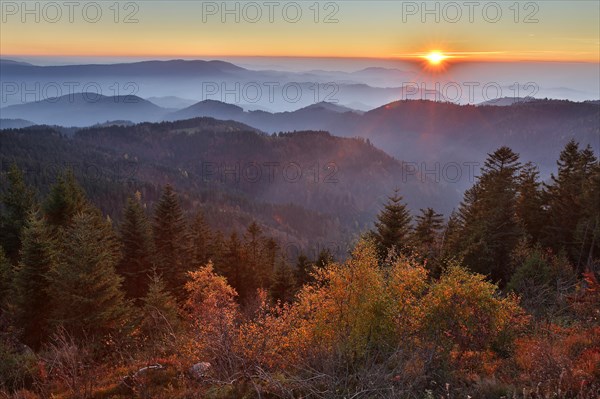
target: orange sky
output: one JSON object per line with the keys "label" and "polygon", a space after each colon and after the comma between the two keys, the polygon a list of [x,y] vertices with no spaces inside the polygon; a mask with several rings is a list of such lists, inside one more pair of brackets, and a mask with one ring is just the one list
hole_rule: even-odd
{"label": "orange sky", "polygon": [[452,2],[459,7],[449,7],[445,2],[406,2],[382,1],[318,2],[306,1],[277,3],[271,8],[263,2],[228,2],[224,9],[221,2],[177,1],[155,1],[121,2],[117,9],[112,2],[99,1],[100,8],[84,2],[71,10],[58,1],[59,8],[39,2],[28,2],[25,10],[20,2],[2,2],[2,23],[0,29],[0,56],[124,56],[141,57],[278,56],[405,58],[412,59],[436,48],[460,60],[508,61],[529,60],[600,62],[600,8],[597,1],[593,1],[485,2],[474,8],[465,7],[463,2]]}

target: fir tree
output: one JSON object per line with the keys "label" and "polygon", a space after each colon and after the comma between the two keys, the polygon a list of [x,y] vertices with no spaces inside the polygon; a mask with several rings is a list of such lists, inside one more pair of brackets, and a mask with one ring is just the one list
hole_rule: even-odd
{"label": "fir tree", "polygon": [[174,344],[175,335],[178,331],[180,322],[177,303],[174,297],[167,291],[164,283],[159,275],[155,273],[150,277],[150,282],[147,294],[143,299],[142,316],[140,323],[140,329],[145,339],[153,349],[164,355],[170,347],[169,343]]}
{"label": "fir tree", "polygon": [[[558,162],[558,175],[551,175],[551,184],[546,185],[546,198],[548,210],[548,222],[545,229],[545,244],[557,250],[565,249],[571,260],[581,268],[582,251],[586,247],[581,245],[582,234],[577,234],[578,230],[595,231],[595,226],[586,216],[587,209],[586,204],[587,190],[593,186],[594,171],[598,162],[590,147],[580,151],[578,144],[572,139],[565,147],[561,153]],[[592,207],[597,210],[597,203]]]}
{"label": "fir tree", "polygon": [[31,212],[23,232],[23,246],[21,252],[21,259],[15,271],[13,285],[13,297],[12,301],[15,309],[15,318],[17,326],[21,328],[24,342],[32,347],[37,348],[43,340],[47,331],[49,302],[47,274],[55,268],[57,260],[57,251],[48,228],[36,212]]}
{"label": "fir tree", "polygon": [[225,246],[222,262],[218,266],[218,272],[226,277],[228,284],[238,292],[240,298],[246,298],[247,296],[253,289],[250,285],[250,281],[246,280],[247,276],[242,249],[242,244],[237,234],[234,231],[230,236]]}
{"label": "fir tree", "polygon": [[187,226],[178,200],[176,194],[171,186],[167,184],[155,209],[153,230],[156,254],[157,267],[157,271],[163,278],[168,289],[177,296],[183,295],[183,285],[185,281],[185,274],[188,269],[187,260]]}
{"label": "fir tree", "polygon": [[201,211],[198,211],[193,221],[190,229],[191,251],[191,262],[194,267],[200,267],[206,265],[211,258],[212,251],[211,250],[211,241],[212,233]]}
{"label": "fir tree", "polygon": [[4,254],[4,250],[0,246],[0,313],[13,285],[14,272],[13,268],[8,259]]}
{"label": "fir tree", "polygon": [[79,185],[76,180],[73,172],[70,170],[58,176],[58,181],[53,185],[47,198],[44,204],[44,213],[49,224],[55,227],[66,227],[77,213],[83,211],[89,206],[83,190]]}
{"label": "fir tree", "polygon": [[377,217],[377,221],[375,224],[375,237],[380,257],[385,257],[387,253],[390,249],[394,248],[398,251],[402,252],[408,249],[409,245],[409,237],[411,229],[411,217],[407,209],[406,204],[402,203],[403,198],[399,194],[399,190],[395,190],[394,195],[388,198],[388,202],[384,206],[384,208]]}
{"label": "fir tree", "polygon": [[531,242],[536,242],[541,239],[541,232],[544,224],[543,205],[543,200],[541,188],[541,184],[539,181],[539,172],[536,166],[529,162],[522,167],[518,180],[518,196],[516,204],[516,214],[526,234]]}
{"label": "fir tree", "polygon": [[297,283],[300,288],[305,284],[309,283],[312,279],[310,275],[311,271],[312,271],[313,265],[305,254],[301,253],[297,259],[295,271],[295,278]]}
{"label": "fir tree", "polygon": [[413,239],[416,245],[426,249],[431,250],[435,243],[443,226],[443,215],[436,213],[431,207],[426,209],[420,209],[421,214],[416,217],[416,225],[413,234]]}
{"label": "fir tree", "polygon": [[295,292],[296,282],[293,270],[287,262],[280,260],[276,267],[273,278],[273,282],[270,289],[271,295],[275,301],[288,302],[292,300]]}
{"label": "fir tree", "polygon": [[3,209],[0,215],[0,242],[4,250],[5,254],[12,263],[16,264],[21,246],[21,233],[27,220],[28,214],[33,208],[35,204],[35,196],[33,191],[25,184],[23,175],[20,169],[13,163],[6,175],[7,181],[6,188],[3,192],[1,198]]}
{"label": "fir tree", "polygon": [[153,268],[154,248],[151,226],[138,199],[129,198],[124,212],[123,221],[120,227],[120,238],[122,246],[122,256],[117,268],[120,275],[124,277],[124,283],[123,287],[128,298],[137,299],[142,298],[146,294],[149,281],[149,276]]}
{"label": "fir tree", "polygon": [[517,191],[517,178],[521,167],[518,161],[519,156],[507,147],[501,147],[488,157],[482,170],[482,174],[474,186],[465,193],[465,197],[459,210],[460,236],[458,246],[466,264],[474,271],[490,275],[494,281],[499,281],[505,284],[510,276],[510,254],[517,244],[522,234],[522,230],[516,215]]}
{"label": "fir tree", "polygon": [[74,216],[71,225],[65,230],[65,239],[61,246],[61,254],[59,263],[49,274],[50,285],[49,290],[52,301],[52,320],[55,325],[62,326],[70,333],[81,336],[81,334],[101,335],[121,327],[128,311],[121,288],[122,278],[117,275],[115,268],[117,261],[117,240],[109,223],[102,219],[98,212],[87,211]]}

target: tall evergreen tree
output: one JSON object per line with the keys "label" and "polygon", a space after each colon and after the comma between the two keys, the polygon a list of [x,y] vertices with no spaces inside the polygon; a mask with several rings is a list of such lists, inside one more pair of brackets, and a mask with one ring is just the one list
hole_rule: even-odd
{"label": "tall evergreen tree", "polygon": [[403,198],[399,195],[399,191],[397,188],[394,193],[388,200],[383,209],[377,217],[374,235],[380,256],[386,257],[387,251],[393,247],[398,251],[402,252],[408,249],[409,245],[409,240],[411,229],[411,217],[407,209],[406,204],[402,202]]}
{"label": "tall evergreen tree", "polygon": [[171,186],[167,185],[164,190],[154,212],[154,219],[153,230],[156,254],[157,272],[162,276],[168,289],[175,295],[179,297],[184,294],[183,289],[183,285],[185,281],[185,274],[188,270],[188,265],[186,264],[188,260],[187,252],[188,248],[187,228],[183,213],[176,194]]}
{"label": "tall evergreen tree", "polygon": [[20,169],[13,163],[6,175],[7,182],[6,187],[1,196],[2,208],[2,212],[0,215],[0,242],[8,259],[14,264],[17,262],[19,251],[21,247],[21,233],[25,225],[29,213],[33,208],[35,204],[35,196],[33,191],[25,183],[23,175]]}
{"label": "tall evergreen tree", "polygon": [[541,238],[541,234],[544,223],[543,205],[543,198],[542,194],[538,168],[528,161],[523,167],[520,172],[518,179],[518,195],[516,205],[516,213],[524,231],[527,235],[530,242],[538,242]]}
{"label": "tall evergreen tree", "polygon": [[505,284],[510,276],[510,255],[522,235],[522,230],[516,215],[517,191],[517,178],[521,168],[519,161],[519,156],[507,147],[502,147],[489,155],[482,169],[482,173],[475,185],[465,193],[465,197],[459,210],[460,236],[458,245],[466,265],[476,272],[489,275],[494,280]]}
{"label": "tall evergreen tree", "polygon": [[12,302],[14,306],[16,323],[22,330],[23,342],[37,349],[48,331],[47,327],[49,307],[49,302],[47,274],[56,267],[57,257],[57,248],[46,225],[36,212],[31,212],[23,232],[23,246],[21,252],[21,259],[14,273]]}
{"label": "tall evergreen tree", "polygon": [[574,263],[581,267],[582,250],[577,233],[578,229],[593,228],[592,224],[586,217],[586,191],[590,188],[589,184],[593,182],[594,171],[598,162],[590,147],[580,150],[577,142],[571,140],[562,151],[557,162],[558,168],[558,173],[551,176],[551,183],[546,186],[546,198],[548,210],[548,220],[545,231],[545,245],[553,247],[557,250],[564,249]]}
{"label": "tall evergreen tree", "polygon": [[443,227],[443,215],[436,213],[431,207],[426,209],[420,209],[421,214],[416,217],[416,225],[413,234],[413,239],[416,245],[427,250],[429,252],[433,247],[436,242]]}
{"label": "tall evergreen tree", "polygon": [[51,313],[53,324],[62,326],[69,332],[77,336],[82,334],[101,335],[119,328],[123,325],[127,312],[127,308],[121,288],[122,279],[116,272],[115,268],[117,261],[117,239],[109,223],[103,220],[99,212],[88,211],[74,215],[70,225],[65,232],[65,239],[61,246],[61,255],[57,266],[50,271],[49,275],[52,309]]}
{"label": "tall evergreen tree", "polygon": [[166,354],[175,342],[175,337],[180,325],[177,302],[173,296],[168,292],[164,283],[158,274],[153,274],[150,278],[150,282],[147,294],[143,299],[143,303],[140,324],[140,329],[146,341],[154,349],[162,354]]}
{"label": "tall evergreen tree", "polygon": [[76,180],[73,171],[70,170],[58,176],[57,182],[53,185],[47,198],[44,204],[44,213],[50,225],[56,227],[66,227],[77,213],[83,211],[89,206],[84,192]]}
{"label": "tall evergreen tree", "polygon": [[301,287],[306,284],[312,281],[310,274],[312,270],[313,266],[309,259],[305,254],[301,253],[297,259],[295,271],[295,279],[299,287]]}
{"label": "tall evergreen tree", "polygon": [[123,221],[120,227],[120,236],[122,251],[122,256],[117,268],[120,275],[124,277],[124,283],[123,287],[128,298],[139,299],[146,295],[148,287],[150,275],[154,264],[154,245],[151,226],[141,205],[139,199],[129,198],[123,216]]}
{"label": "tall evergreen tree", "polygon": [[273,282],[270,289],[271,296],[277,301],[288,302],[292,300],[294,295],[296,286],[297,286],[293,270],[282,258],[277,264],[273,277]]}
{"label": "tall evergreen tree", "polygon": [[8,259],[4,254],[4,250],[0,246],[0,315],[4,306],[5,301],[9,295],[11,289],[13,285],[14,273],[13,268]]}
{"label": "tall evergreen tree", "polygon": [[254,279],[249,281],[247,277],[252,277],[247,272],[247,268],[245,265],[245,255],[242,249],[242,243],[237,233],[233,232],[225,244],[223,258],[217,269],[219,273],[225,276],[229,285],[237,291],[241,300],[242,300],[248,297],[249,293],[253,291],[254,283]]}
{"label": "tall evergreen tree", "polygon": [[200,267],[206,265],[211,258],[211,245],[212,233],[201,211],[198,211],[191,225],[190,229],[191,251],[190,255],[192,264],[195,267]]}

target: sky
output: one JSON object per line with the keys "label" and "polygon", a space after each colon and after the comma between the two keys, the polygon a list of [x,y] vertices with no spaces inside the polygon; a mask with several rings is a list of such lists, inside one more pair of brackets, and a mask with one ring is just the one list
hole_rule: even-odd
{"label": "sky", "polygon": [[435,49],[444,53],[450,62],[497,61],[543,61],[600,63],[600,4],[597,0],[581,1],[451,1],[438,2],[406,1],[284,1],[175,1],[169,0],[70,2],[9,1],[1,0],[0,56],[7,58],[45,57],[49,59],[110,59],[268,57],[326,57],[416,60]]}

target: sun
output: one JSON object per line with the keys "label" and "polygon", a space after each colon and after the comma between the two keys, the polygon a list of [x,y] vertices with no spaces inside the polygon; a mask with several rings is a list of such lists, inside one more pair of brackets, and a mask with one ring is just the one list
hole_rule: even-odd
{"label": "sun", "polygon": [[424,57],[429,63],[430,65],[435,66],[440,65],[444,60],[448,58],[448,56],[447,56],[442,53],[438,51],[433,51],[424,56]]}

